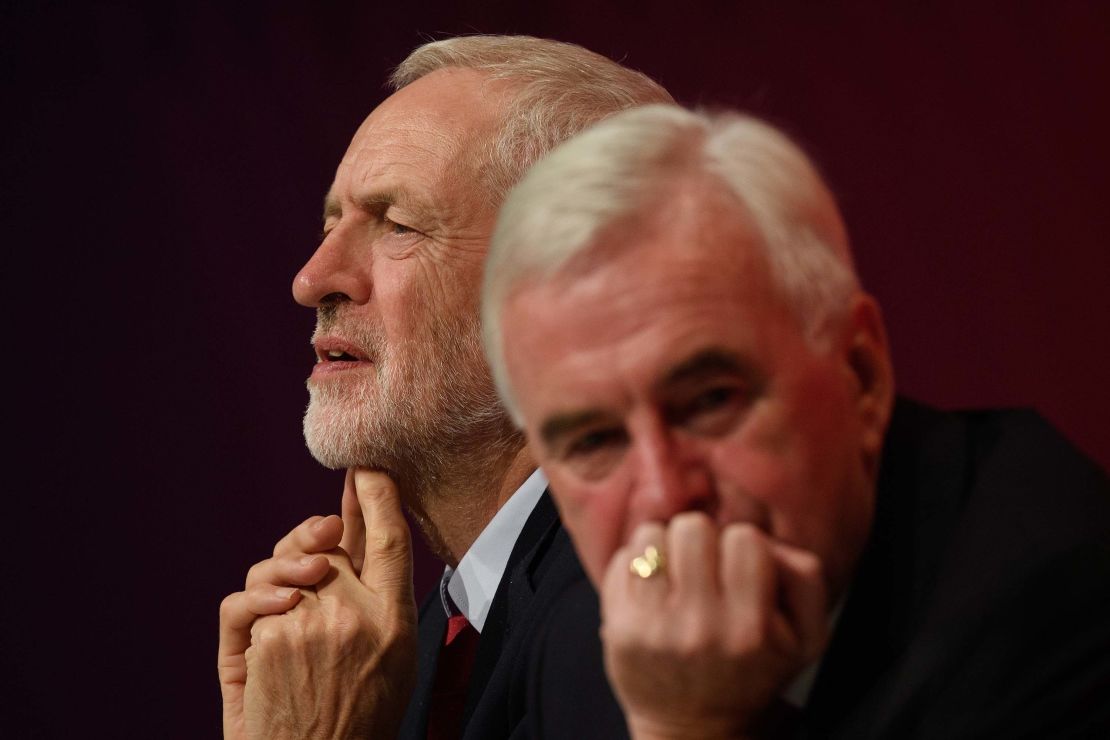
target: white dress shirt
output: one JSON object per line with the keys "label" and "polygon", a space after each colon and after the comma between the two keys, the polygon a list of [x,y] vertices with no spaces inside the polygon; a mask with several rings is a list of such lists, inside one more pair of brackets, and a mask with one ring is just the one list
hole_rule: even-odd
{"label": "white dress shirt", "polygon": [[447,615],[463,614],[474,628],[481,633],[493,599],[504,574],[510,554],[526,522],[549,483],[542,471],[537,469],[513,494],[495,515],[463,557],[456,568],[446,567],[440,583],[441,600]]}

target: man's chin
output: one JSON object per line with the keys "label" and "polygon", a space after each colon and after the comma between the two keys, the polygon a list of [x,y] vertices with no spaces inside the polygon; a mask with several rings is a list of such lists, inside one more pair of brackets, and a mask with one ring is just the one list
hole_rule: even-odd
{"label": "man's chin", "polygon": [[356,466],[351,462],[350,457],[330,447],[322,447],[313,443],[311,440],[306,439],[307,446],[312,457],[320,464],[328,469],[337,470],[345,469]]}
{"label": "man's chin", "polygon": [[305,433],[306,446],[313,458],[320,464],[329,469],[344,469],[358,465],[353,456],[343,445],[336,444],[334,440],[320,437],[310,433],[306,428]]}
{"label": "man's chin", "polygon": [[342,469],[367,464],[359,415],[349,409],[335,408],[335,404],[323,404],[314,399],[306,411],[303,422],[303,431],[306,445],[314,459],[322,465],[331,469]]}

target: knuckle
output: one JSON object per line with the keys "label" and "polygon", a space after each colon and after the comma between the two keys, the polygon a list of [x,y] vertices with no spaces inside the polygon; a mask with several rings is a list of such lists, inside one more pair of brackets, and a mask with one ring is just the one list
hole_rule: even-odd
{"label": "knuckle", "polygon": [[696,536],[708,534],[713,531],[713,525],[710,519],[704,512],[696,511],[687,511],[676,515],[671,521],[671,527],[675,532],[681,536]]}
{"label": "knuckle", "polygon": [[692,620],[677,636],[673,651],[678,658],[685,660],[695,660],[709,654],[714,644],[713,631],[707,627],[703,620]]}
{"label": "knuckle", "polygon": [[322,631],[328,641],[342,650],[357,646],[363,645],[370,641],[372,626],[366,621],[364,613],[359,609],[344,606],[336,608],[326,621]]}
{"label": "knuckle", "polygon": [[360,610],[353,608],[346,604],[338,604],[333,607],[330,617],[331,630],[338,634],[345,634],[354,633],[359,631],[359,624],[362,616]]}
{"label": "knuckle", "polygon": [[264,600],[273,593],[268,584],[260,583],[255,583],[247,588],[243,593],[248,601],[248,607],[251,606],[258,608],[260,601]]}
{"label": "knuckle", "polygon": [[759,539],[763,536],[761,530],[755,525],[749,522],[738,522],[728,525],[738,536],[745,539]]}
{"label": "knuckle", "polygon": [[355,472],[354,479],[357,492],[363,496],[378,496],[387,494],[393,490],[395,486],[390,476],[380,470],[360,469]]}
{"label": "knuckle", "polygon": [[754,652],[768,645],[771,631],[770,618],[761,610],[751,610],[737,617],[727,639],[727,649],[730,654],[737,655],[742,655]]}
{"label": "knuckle", "polygon": [[390,495],[393,490],[387,479],[378,476],[372,477],[367,476],[362,478],[359,490],[361,497],[375,503],[379,500]]}
{"label": "knuckle", "polygon": [[633,535],[630,542],[637,543],[632,547],[638,550],[643,548],[645,545],[661,541],[665,529],[661,523],[654,521],[648,521],[639,524],[634,531]]}
{"label": "knuckle", "polygon": [[251,645],[256,648],[256,652],[265,652],[271,649],[276,645],[284,641],[286,633],[285,625],[292,620],[283,620],[272,617],[262,617],[255,621],[251,629]]}
{"label": "knuckle", "polygon": [[645,637],[640,629],[641,624],[621,614],[606,618],[601,627],[600,633],[602,641],[611,648],[621,650],[629,650],[644,645]]}
{"label": "knuckle", "polygon": [[683,639],[674,646],[668,653],[672,657],[684,663],[693,664],[700,662],[707,652],[704,645],[691,639]]}
{"label": "knuckle", "polygon": [[249,584],[255,583],[261,579],[267,563],[272,562],[269,560],[265,560],[254,564],[248,570],[246,576],[246,583]]}
{"label": "knuckle", "polygon": [[376,553],[386,554],[405,549],[409,546],[409,534],[407,529],[400,527],[383,527],[374,530],[372,535],[368,536],[368,543]]}
{"label": "knuckle", "polygon": [[241,603],[243,596],[243,592],[235,592],[227,596],[222,599],[219,608],[219,613],[221,622],[227,621],[231,617],[237,612],[241,610]]}
{"label": "knuckle", "polygon": [[758,546],[763,540],[763,532],[756,526],[747,522],[730,523],[725,529],[722,538],[728,547],[748,550]]}
{"label": "knuckle", "polygon": [[803,577],[810,580],[823,582],[824,576],[824,569],[821,561],[818,556],[807,553],[798,559],[798,569]]}

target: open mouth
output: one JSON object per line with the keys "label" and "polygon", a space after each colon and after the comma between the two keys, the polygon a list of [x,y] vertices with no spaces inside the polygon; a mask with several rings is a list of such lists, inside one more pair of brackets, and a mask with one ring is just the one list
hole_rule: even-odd
{"label": "open mouth", "polygon": [[360,350],[356,346],[336,337],[321,337],[313,344],[317,360],[317,366],[321,366],[368,362],[369,358]]}
{"label": "open mouth", "polygon": [[348,352],[338,350],[328,350],[323,357],[318,357],[318,360],[322,362],[356,362],[361,360]]}

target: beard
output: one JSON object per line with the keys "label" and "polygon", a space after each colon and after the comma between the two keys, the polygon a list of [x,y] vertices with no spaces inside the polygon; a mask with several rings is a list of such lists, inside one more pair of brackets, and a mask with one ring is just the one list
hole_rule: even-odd
{"label": "beard", "polygon": [[313,457],[327,468],[367,467],[384,470],[395,476],[409,494],[419,498],[458,475],[478,475],[479,469],[518,449],[523,440],[499,402],[482,353],[478,317],[441,316],[427,323],[414,339],[387,346],[382,333],[362,321],[345,321],[340,315],[342,303],[320,309],[315,336],[333,333],[356,345],[372,363],[368,367],[316,382],[309,378],[310,401],[304,417],[304,438]]}

